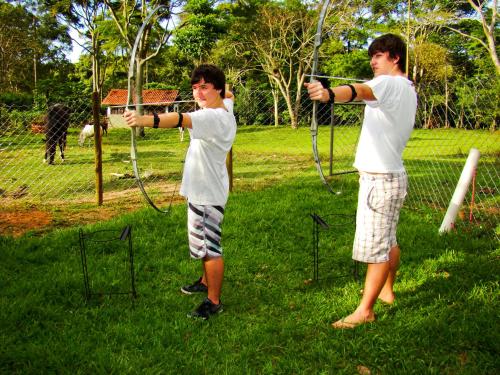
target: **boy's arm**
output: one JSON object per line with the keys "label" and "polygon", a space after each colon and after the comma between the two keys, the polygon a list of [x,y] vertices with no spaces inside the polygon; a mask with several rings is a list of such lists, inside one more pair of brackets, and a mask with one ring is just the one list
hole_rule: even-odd
{"label": "boy's arm", "polygon": [[[313,82],[311,83],[306,83],[304,84],[308,91],[311,100],[318,100],[322,102],[328,102],[330,99],[330,95],[327,89],[323,88],[320,82]],[[376,100],[372,90],[368,85],[360,83],[352,84],[356,92],[356,96],[352,99],[356,101],[366,100],[371,101]],[[331,90],[335,96],[334,101],[337,102],[347,102],[351,101],[353,93],[351,89],[348,85],[343,85],[332,88]]]}
{"label": "boy's arm", "polygon": [[[159,122],[157,128],[174,128],[179,126],[179,125],[185,128],[192,128],[192,122],[189,114],[185,113],[181,114],[177,112],[172,112],[168,113],[163,113],[158,115]],[[154,115],[146,115],[140,116],[134,111],[126,111],[123,115],[129,127],[154,127]]]}

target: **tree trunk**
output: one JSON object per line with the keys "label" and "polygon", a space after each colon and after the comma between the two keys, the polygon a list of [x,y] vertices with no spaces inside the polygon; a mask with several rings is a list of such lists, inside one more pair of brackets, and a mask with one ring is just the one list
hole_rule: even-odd
{"label": "tree trunk", "polygon": [[288,88],[280,87],[280,89],[285,99],[285,100],[290,118],[290,122],[292,129],[297,129],[297,117],[294,110],[294,106],[293,106],[291,97],[290,92]]}
{"label": "tree trunk", "polygon": [[[301,88],[302,87],[298,86],[295,99],[294,108],[294,117],[297,124],[297,128],[299,125],[299,117],[301,105]],[[299,84],[300,86],[300,81]]]}
{"label": "tree trunk", "polygon": [[445,128],[450,128],[449,121],[448,122],[449,103],[449,97],[448,82],[447,75],[446,73],[445,80]]}
{"label": "tree trunk", "polygon": [[297,129],[298,126],[297,121],[297,117],[295,111],[295,109],[292,103],[291,99],[289,95],[287,95],[286,100],[287,108],[289,113],[291,126],[292,129]]}
{"label": "tree trunk", "polygon": [[430,108],[430,109],[427,116],[426,125],[426,129],[431,129],[433,127],[432,122],[432,115],[434,104],[434,102],[432,102]]}
{"label": "tree trunk", "polygon": [[274,110],[274,126],[277,127],[279,126],[279,95],[277,91],[273,89],[271,91],[273,96]]}

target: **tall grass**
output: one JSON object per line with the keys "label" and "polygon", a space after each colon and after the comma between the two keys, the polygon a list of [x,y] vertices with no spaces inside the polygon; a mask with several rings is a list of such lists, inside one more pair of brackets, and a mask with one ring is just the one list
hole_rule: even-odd
{"label": "tall grass", "polygon": [[[491,234],[476,227],[438,236],[439,219],[431,209],[403,210],[398,235],[402,250],[402,262],[396,286],[397,302],[392,307],[376,305],[377,322],[349,331],[332,330],[329,323],[353,311],[357,304],[361,285],[351,275],[350,249],[354,228],[349,218],[354,214],[357,186],[354,178],[342,180],[342,194],[329,195],[313,175],[289,176],[285,173],[279,184],[268,183],[249,191],[234,192],[230,197],[223,226],[223,244],[226,262],[226,277],[222,297],[226,311],[206,322],[189,319],[185,315],[200,302],[201,296],[182,296],[179,287],[199,277],[200,264],[187,256],[185,205],[175,205],[170,215],[164,216],[147,209],[124,215],[114,220],[77,228],[54,231],[43,237],[27,235],[21,238],[0,237],[0,373],[28,373],[207,374],[354,374],[368,370],[375,374],[495,374],[500,371],[499,298],[499,246]],[[132,226],[138,299],[134,301],[126,296],[97,296],[85,304],[78,241],[78,229],[91,233],[98,230],[119,230],[128,224]],[[320,282],[304,282],[312,277],[312,211],[324,217],[333,227],[320,233]],[[115,275],[110,273],[109,285],[113,284]]]}

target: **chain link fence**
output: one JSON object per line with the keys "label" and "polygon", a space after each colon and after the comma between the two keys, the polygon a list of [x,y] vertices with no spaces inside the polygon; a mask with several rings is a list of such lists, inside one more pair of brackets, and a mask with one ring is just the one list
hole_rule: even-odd
{"label": "chain link fence", "polygon": [[[496,229],[498,235],[499,199],[500,135],[497,129],[500,112],[498,101],[499,85],[498,81],[471,81],[449,87],[418,86],[419,104],[415,129],[404,154],[405,164],[410,177],[410,192],[407,204],[415,207],[424,206],[443,214],[452,196],[470,149],[477,148],[481,154],[474,185],[466,196],[461,213],[475,222]],[[68,128],[60,133],[47,131],[50,110],[0,106],[0,199],[4,208],[18,204],[51,204],[63,208],[69,204],[81,205],[82,210],[96,202],[93,136],[81,134],[85,125],[92,122],[92,103],[90,98],[79,103],[60,103],[68,109],[57,113],[68,118],[61,123]],[[298,98],[294,95],[287,103],[279,93],[235,87],[236,99],[235,111],[239,128],[234,150],[234,190],[256,189],[277,181],[284,172],[296,176],[311,168],[313,161],[308,133],[312,112],[312,104],[303,92]],[[189,140],[187,135],[176,131],[155,131],[147,128],[144,136],[138,138],[138,158],[145,187],[160,204],[166,204],[173,199],[182,199],[176,195],[182,174],[183,159]],[[363,115],[364,104],[336,104],[333,111],[330,105],[320,105],[318,112],[320,126],[319,139],[320,155],[326,176],[345,176],[349,178]],[[104,204],[115,198],[138,202],[142,199],[133,176],[130,158],[130,130],[113,127],[113,121],[108,121],[110,126],[102,138]],[[180,102],[170,104],[168,110],[190,111],[194,109],[190,91],[180,94]],[[48,143],[57,145],[53,165],[49,165],[50,155],[45,154]],[[263,151],[259,146],[263,142],[269,143],[269,147]],[[60,157],[59,145],[64,151],[64,162]],[[160,107],[148,110],[163,111],[166,107]],[[288,145],[286,155],[282,154],[284,145]]]}
{"label": "chain link fence", "polygon": [[[500,211],[500,133],[498,129],[500,110],[498,99],[500,88],[498,80],[486,81],[473,79],[449,87],[445,82],[441,85],[417,85],[419,101],[415,129],[403,155],[410,180],[410,192],[406,204],[415,207],[423,205],[444,214],[459,180],[467,157],[472,148],[478,149],[481,155],[474,180],[467,193],[459,214],[462,218],[498,229],[498,215]],[[352,166],[363,115],[364,105],[359,103],[347,104],[335,104],[334,110],[328,105],[320,105],[318,111],[320,128],[318,145],[324,176],[340,176],[353,172]],[[290,126],[289,108],[282,97],[276,104],[272,93],[260,91],[243,91],[243,95],[238,95],[238,124],[252,124],[254,119],[263,124],[269,125]],[[309,125],[312,112],[312,103],[303,97],[297,110],[300,115],[297,121],[299,127]]]}

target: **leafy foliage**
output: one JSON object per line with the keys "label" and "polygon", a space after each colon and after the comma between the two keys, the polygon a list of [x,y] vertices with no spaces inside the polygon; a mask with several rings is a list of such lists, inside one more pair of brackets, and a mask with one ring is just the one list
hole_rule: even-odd
{"label": "leafy foliage", "polygon": [[33,101],[33,97],[30,93],[26,93],[20,92],[21,93],[9,92],[0,93],[0,104],[3,104],[8,107],[28,107],[32,105]]}
{"label": "leafy foliage", "polygon": [[209,0],[188,0],[185,9],[187,13],[185,17],[186,26],[178,30],[175,34],[175,43],[179,50],[193,59],[197,61],[202,61],[208,56],[215,43],[225,30],[226,25],[226,21],[223,13],[219,12],[214,6],[215,1]]}
{"label": "leafy foliage", "polygon": [[16,5],[1,1],[0,6],[0,66],[2,73],[0,77],[0,91],[10,91],[14,92],[21,91],[28,92],[36,86],[36,79],[50,77],[54,70],[65,71],[67,63],[64,51],[68,51],[69,41],[66,28],[60,25],[55,18],[41,8],[28,9],[26,6]]}
{"label": "leafy foliage", "polygon": [[[266,100],[285,101],[288,109],[275,118],[286,116],[293,123],[298,111],[304,111],[303,100],[308,100],[301,93],[304,75],[310,73],[312,44],[320,2],[261,0],[222,2],[211,0],[176,0],[176,11],[181,11],[173,39],[166,42],[161,35],[165,22],[171,15],[167,12],[157,15],[146,32],[145,42],[141,46],[137,86],[173,87],[183,90],[189,90],[189,76],[193,67],[201,62],[215,63],[223,68],[229,83],[271,91]],[[395,32],[404,36],[410,47],[410,76],[422,91],[426,85],[440,90],[434,96],[433,110],[444,110],[452,100],[464,116],[478,117],[478,127],[496,127],[498,110],[491,99],[498,96],[494,60],[485,45],[487,39],[481,16],[487,22],[493,22],[492,2],[474,2],[467,0],[414,0],[410,3],[406,1],[375,0],[368,2],[360,0],[333,1],[324,27],[319,69],[328,75],[353,78],[368,79],[372,75],[365,50],[373,37],[385,32]],[[71,1],[67,0],[32,0],[28,1],[0,1],[0,62],[3,73],[0,77],[1,102],[25,104],[33,95],[36,86],[38,99],[44,105],[67,98],[86,97],[89,101],[91,89],[99,86],[105,95],[110,88],[125,88],[127,84],[129,54],[138,29],[144,19],[155,6],[174,4],[169,0],[155,0],[143,2],[116,0]],[[86,51],[77,64],[70,64],[64,55],[69,46],[68,27],[73,27],[81,33]],[[464,88],[473,78],[493,82],[472,95]],[[472,99],[479,101],[485,113],[476,114]],[[498,20],[493,25],[494,42],[499,40]],[[250,110],[241,119],[258,116],[257,110]],[[448,98],[445,90],[454,91]],[[472,5],[483,5],[475,10]],[[451,121],[451,127],[459,123]]]}

